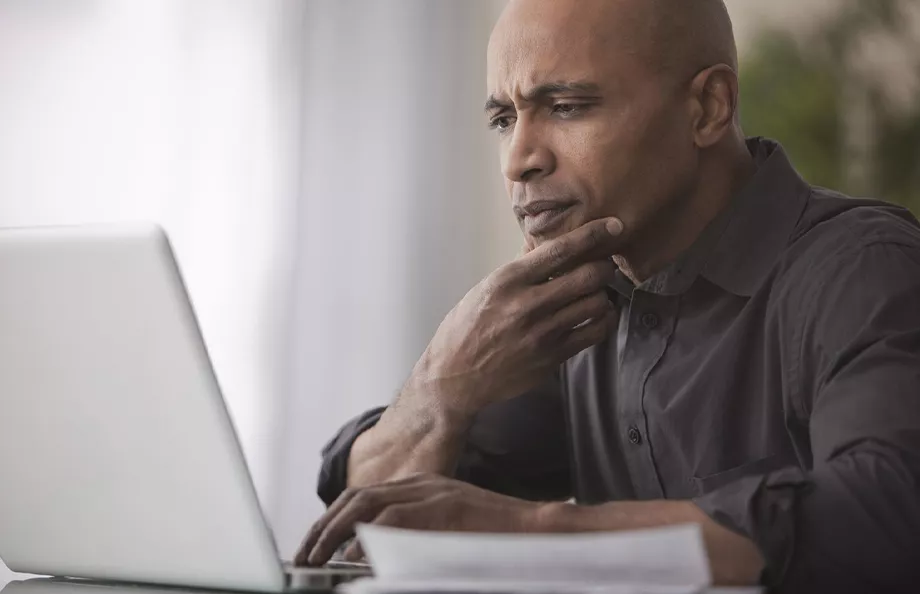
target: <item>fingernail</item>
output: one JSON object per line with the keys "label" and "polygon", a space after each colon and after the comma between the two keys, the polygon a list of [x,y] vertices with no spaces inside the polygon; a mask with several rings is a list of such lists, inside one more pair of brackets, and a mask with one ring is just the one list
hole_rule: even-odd
{"label": "fingernail", "polygon": [[617,236],[621,234],[623,230],[623,223],[619,219],[613,218],[608,220],[606,224],[606,228],[611,235]]}

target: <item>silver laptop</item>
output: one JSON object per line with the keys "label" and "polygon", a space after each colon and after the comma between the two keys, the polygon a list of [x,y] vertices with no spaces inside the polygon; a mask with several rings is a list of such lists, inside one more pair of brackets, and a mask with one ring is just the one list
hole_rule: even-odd
{"label": "silver laptop", "polygon": [[265,520],[167,237],[158,226],[122,224],[116,225],[0,230],[0,558],[15,572],[103,580],[266,592],[335,585],[337,581],[369,573],[365,567],[293,570],[281,560]]}

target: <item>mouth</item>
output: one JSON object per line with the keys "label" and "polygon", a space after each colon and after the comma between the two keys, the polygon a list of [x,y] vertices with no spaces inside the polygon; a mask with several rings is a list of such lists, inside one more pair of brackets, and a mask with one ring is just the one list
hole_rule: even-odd
{"label": "mouth", "polygon": [[573,202],[538,201],[514,208],[515,212],[525,233],[535,237],[546,235],[558,229],[563,223],[575,205]]}

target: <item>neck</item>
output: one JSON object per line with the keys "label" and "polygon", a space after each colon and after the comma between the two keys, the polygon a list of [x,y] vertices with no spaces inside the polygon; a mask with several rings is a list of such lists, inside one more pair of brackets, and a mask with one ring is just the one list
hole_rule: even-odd
{"label": "neck", "polygon": [[690,248],[707,226],[723,209],[727,208],[734,195],[740,191],[752,176],[756,168],[753,159],[742,140],[740,146],[731,150],[730,159],[720,158],[719,163],[700,175],[701,182],[688,197],[678,201],[676,205],[669,205],[659,217],[642,230],[640,239],[633,239],[620,255],[614,257],[619,269],[637,286],[664,269]]}

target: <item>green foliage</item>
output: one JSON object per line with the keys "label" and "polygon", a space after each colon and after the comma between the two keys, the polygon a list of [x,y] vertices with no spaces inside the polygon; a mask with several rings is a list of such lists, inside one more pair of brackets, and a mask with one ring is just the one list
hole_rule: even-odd
{"label": "green foliage", "polygon": [[[912,0],[850,0],[834,18],[803,36],[775,30],[763,31],[741,67],[742,124],[747,134],[775,138],[783,144],[799,171],[809,182],[854,194],[864,193],[905,205],[920,215],[920,93],[905,108],[892,106],[878,80],[861,76],[848,67],[847,56],[852,56],[866,34],[883,35],[901,45],[908,54],[919,55],[904,10]],[[847,106],[843,103],[855,86],[859,94],[869,98],[866,105],[871,112],[873,142],[867,148],[869,172],[867,187],[857,187],[847,172],[846,147]],[[916,65],[920,76],[919,60]]]}
{"label": "green foliage", "polygon": [[910,207],[915,214],[920,215],[920,105],[915,104],[910,113],[899,115],[883,108],[879,108],[879,134],[875,158],[876,168],[875,185],[880,196],[892,201]]}
{"label": "green foliage", "polygon": [[806,59],[799,50],[790,35],[779,32],[771,32],[761,37],[752,60],[744,64],[741,70],[741,115],[743,128],[748,134],[768,136],[781,142],[802,175],[812,183],[831,187],[842,182],[842,135],[838,123],[840,119],[840,98],[836,78],[830,71]]}

